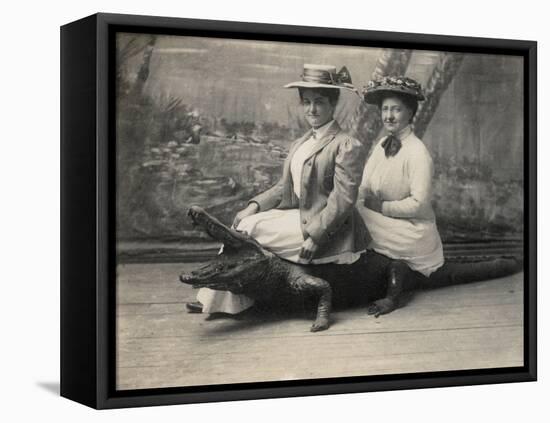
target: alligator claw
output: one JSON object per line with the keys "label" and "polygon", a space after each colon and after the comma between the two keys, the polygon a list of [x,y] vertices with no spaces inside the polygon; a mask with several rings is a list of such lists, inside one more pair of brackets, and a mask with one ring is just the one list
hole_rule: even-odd
{"label": "alligator claw", "polygon": [[379,308],[376,304],[373,303],[367,306],[367,314],[370,315],[374,315],[374,317],[379,317],[380,313]]}
{"label": "alligator claw", "polygon": [[374,315],[375,318],[378,318],[380,315],[387,314],[393,311],[397,308],[395,303],[393,299],[389,298],[385,298],[375,301],[367,306],[367,315]]}
{"label": "alligator claw", "polygon": [[313,324],[310,329],[311,332],[317,332],[321,331],[326,330],[329,328],[329,323],[328,319],[317,319]]}

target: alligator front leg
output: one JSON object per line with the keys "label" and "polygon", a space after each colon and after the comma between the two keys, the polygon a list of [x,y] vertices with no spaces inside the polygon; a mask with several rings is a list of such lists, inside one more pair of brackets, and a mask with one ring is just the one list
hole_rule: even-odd
{"label": "alligator front leg", "polygon": [[330,284],[323,279],[306,274],[301,274],[294,279],[291,284],[293,290],[297,293],[305,293],[317,296],[319,298],[316,318],[310,329],[312,332],[316,332],[328,329],[330,325],[330,314],[332,306],[332,290]]}

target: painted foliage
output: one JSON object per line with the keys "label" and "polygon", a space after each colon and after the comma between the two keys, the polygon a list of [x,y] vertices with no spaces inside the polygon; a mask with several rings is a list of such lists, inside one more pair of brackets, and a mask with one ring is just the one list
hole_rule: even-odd
{"label": "painted foliage", "polygon": [[[317,45],[183,37],[120,34],[117,43],[117,232],[119,240],[191,240],[201,236],[190,224],[185,214],[190,205],[198,204],[228,224],[253,195],[270,187],[279,179],[289,144],[306,130],[295,90],[283,90],[283,85],[298,78],[304,63],[324,63],[347,67],[356,86],[360,88],[372,78],[388,75],[405,74],[421,82],[428,98],[419,108],[414,129],[431,151],[435,164],[434,187],[434,206],[443,241],[521,239],[523,228],[523,63],[518,57]],[[342,125],[369,147],[383,134],[376,108],[368,107],[352,92],[341,99],[336,116]]]}

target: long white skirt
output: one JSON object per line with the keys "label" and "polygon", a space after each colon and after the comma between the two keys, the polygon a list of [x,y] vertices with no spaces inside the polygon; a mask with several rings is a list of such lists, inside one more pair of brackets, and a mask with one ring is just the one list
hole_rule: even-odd
{"label": "long white skirt", "polygon": [[[259,242],[262,246],[280,257],[292,262],[298,263],[302,262],[299,256],[304,240],[301,229],[299,209],[289,209],[285,210],[273,209],[268,211],[255,214],[242,219],[237,229],[247,233]],[[254,300],[244,295],[238,295],[225,291],[218,291],[205,288],[201,288],[198,293],[197,298],[203,305],[203,312],[209,313],[220,312],[235,314],[253,306]],[[331,263],[344,264],[351,264],[359,258],[361,252],[353,253],[347,252],[340,255],[311,260],[313,264]]]}
{"label": "long white skirt", "polygon": [[444,260],[442,244],[435,221],[392,218],[358,205],[357,208],[372,237],[372,241],[369,247],[381,254],[394,259],[405,261],[411,269],[428,276],[444,264]]}

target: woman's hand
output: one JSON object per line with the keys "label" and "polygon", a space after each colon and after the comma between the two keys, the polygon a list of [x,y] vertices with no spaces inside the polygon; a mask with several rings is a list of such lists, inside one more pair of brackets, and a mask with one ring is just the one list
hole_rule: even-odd
{"label": "woman's hand", "polygon": [[318,245],[314,242],[312,238],[308,237],[304,242],[300,251],[299,256],[304,262],[309,263],[311,262],[315,253],[318,249]]}
{"label": "woman's hand", "polygon": [[368,191],[364,199],[364,206],[369,209],[379,213],[382,213],[382,206],[383,200],[370,191]]}
{"label": "woman's hand", "polygon": [[246,208],[238,212],[235,217],[232,227],[236,229],[242,219],[257,213],[259,208],[259,204],[255,202],[251,202]]}

